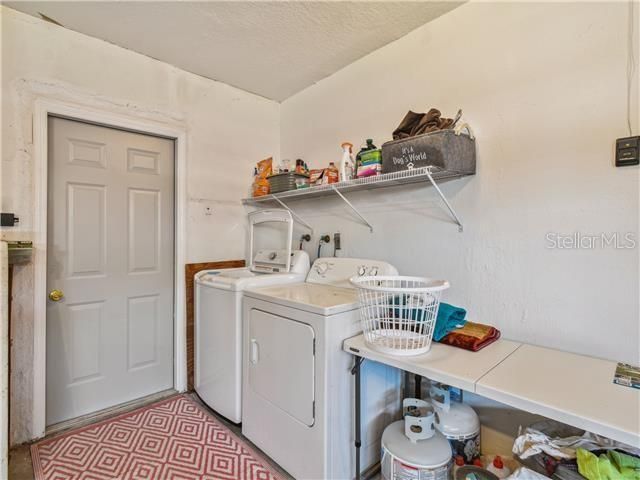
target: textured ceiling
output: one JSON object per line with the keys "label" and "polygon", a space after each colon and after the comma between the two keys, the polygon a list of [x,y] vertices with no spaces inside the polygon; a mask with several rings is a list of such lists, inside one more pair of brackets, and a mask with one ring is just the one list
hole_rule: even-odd
{"label": "textured ceiling", "polygon": [[435,1],[401,2],[137,2],[124,1],[98,2],[20,1],[3,3],[10,7],[38,17],[43,14],[70,29],[101,39],[174,65],[182,69],[279,101],[283,100],[333,73],[352,62],[460,5],[463,2]]}

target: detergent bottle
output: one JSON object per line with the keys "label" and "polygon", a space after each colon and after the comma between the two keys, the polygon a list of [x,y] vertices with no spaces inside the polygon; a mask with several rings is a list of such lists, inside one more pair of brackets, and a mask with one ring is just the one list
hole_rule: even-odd
{"label": "detergent bottle", "polygon": [[340,179],[339,178],[340,172],[339,174],[339,169],[335,166],[334,162],[330,162],[329,167],[326,168],[324,172],[324,183],[332,184],[333,183],[338,183]]}
{"label": "detergent bottle", "polygon": [[341,146],[343,150],[342,158],[340,164],[340,181],[351,180],[354,176],[354,161],[352,155],[352,151],[353,145],[348,142],[344,142]]}

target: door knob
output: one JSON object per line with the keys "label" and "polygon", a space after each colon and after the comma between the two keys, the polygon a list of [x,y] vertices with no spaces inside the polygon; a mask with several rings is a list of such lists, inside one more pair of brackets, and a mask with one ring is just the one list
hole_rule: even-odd
{"label": "door knob", "polygon": [[49,299],[56,302],[60,300],[64,297],[64,293],[60,290],[56,289],[53,289],[49,294]]}

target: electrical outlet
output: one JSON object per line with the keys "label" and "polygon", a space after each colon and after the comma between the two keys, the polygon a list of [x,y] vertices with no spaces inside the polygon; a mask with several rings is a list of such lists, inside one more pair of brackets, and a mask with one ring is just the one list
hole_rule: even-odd
{"label": "electrical outlet", "polygon": [[0,217],[1,219],[0,226],[7,226],[12,227],[19,223],[19,218],[14,215],[16,214],[12,213],[1,213]]}
{"label": "electrical outlet", "polygon": [[334,244],[335,250],[340,250],[341,248],[341,236],[339,232],[335,232],[337,233],[334,233]]}

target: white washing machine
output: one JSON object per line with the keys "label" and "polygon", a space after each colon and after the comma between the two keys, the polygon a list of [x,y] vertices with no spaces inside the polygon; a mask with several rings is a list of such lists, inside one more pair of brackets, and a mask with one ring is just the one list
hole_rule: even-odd
{"label": "white washing machine", "polygon": [[[242,297],[244,290],[255,287],[300,282],[304,280],[309,270],[309,257],[305,251],[292,251],[290,240],[284,249],[260,250],[253,254],[248,267],[229,269],[200,271],[195,277],[195,390],[203,401],[211,408],[231,421],[237,423],[241,422],[242,364]],[[267,222],[284,222],[291,240],[292,222],[291,214],[285,210],[263,210],[250,215],[251,235],[251,252],[253,248],[254,226]]]}
{"label": "white washing machine", "polygon": [[[347,258],[319,258],[313,265],[304,283],[275,286],[246,290],[243,302],[243,418],[242,433],[296,479],[352,479],[355,473],[354,440],[352,356],[342,351],[342,341],[361,332],[357,295],[347,280],[355,275],[397,275],[397,270],[386,262]],[[396,369],[372,362],[364,362],[362,369],[362,414],[363,421],[362,466],[366,468],[379,460],[380,440],[385,426],[395,420],[400,406],[400,374]]]}

